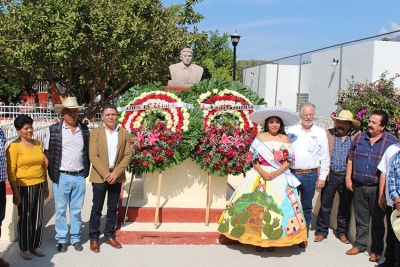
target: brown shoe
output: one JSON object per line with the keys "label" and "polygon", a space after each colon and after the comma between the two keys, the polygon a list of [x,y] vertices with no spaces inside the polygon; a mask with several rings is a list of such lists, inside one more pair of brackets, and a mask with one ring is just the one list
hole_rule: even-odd
{"label": "brown shoe", "polygon": [[0,267],[9,267],[10,265],[8,262],[1,258],[0,259]]}
{"label": "brown shoe", "polygon": [[361,252],[360,250],[355,247],[353,247],[345,252],[347,253],[345,254],[350,255],[356,255]]}
{"label": "brown shoe", "polygon": [[327,237],[325,237],[322,235],[317,235],[314,240],[314,242],[321,242]]}
{"label": "brown shoe", "polygon": [[375,253],[371,253],[370,258],[369,256],[369,261],[374,262],[378,262],[380,259],[380,255]]}
{"label": "brown shoe", "polygon": [[112,247],[120,249],[118,248],[122,248],[122,245],[114,238],[105,238],[105,242],[112,246]]}
{"label": "brown shoe", "polygon": [[96,253],[99,253],[100,251],[99,244],[98,240],[90,240],[90,250]]}
{"label": "brown shoe", "polygon": [[343,243],[345,244],[349,244],[349,241],[345,235],[341,236],[339,236],[339,240]]}
{"label": "brown shoe", "polygon": [[44,257],[45,255],[44,251],[39,248],[31,248],[30,251],[32,253],[39,257]]}
{"label": "brown shoe", "polygon": [[304,241],[299,244],[298,245],[299,247],[305,249],[308,245],[308,241]]}

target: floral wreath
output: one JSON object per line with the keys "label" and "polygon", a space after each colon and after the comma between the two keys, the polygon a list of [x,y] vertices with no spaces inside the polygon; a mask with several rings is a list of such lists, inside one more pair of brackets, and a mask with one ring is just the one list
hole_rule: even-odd
{"label": "floral wreath", "polygon": [[261,129],[249,119],[250,114],[254,111],[251,106],[258,104],[265,104],[265,102],[249,90],[249,88],[240,83],[234,82],[230,83],[217,80],[205,80],[194,86],[192,90],[199,95],[197,102],[199,107],[203,113],[203,135],[200,139],[191,156],[196,163],[204,170],[210,173],[225,176],[229,174],[236,175],[244,173],[252,168],[252,157],[249,152],[251,143]]}
{"label": "floral wreath", "polygon": [[[134,173],[162,172],[169,168],[179,164],[188,157],[200,136],[201,132],[194,129],[201,123],[201,117],[186,107],[183,108],[181,99],[174,94],[169,92],[159,91],[160,86],[156,83],[142,87],[138,86],[130,89],[123,97],[125,102],[129,101],[120,117],[121,126],[129,131],[131,135],[132,156],[131,169]],[[139,92],[143,92],[135,97]]]}

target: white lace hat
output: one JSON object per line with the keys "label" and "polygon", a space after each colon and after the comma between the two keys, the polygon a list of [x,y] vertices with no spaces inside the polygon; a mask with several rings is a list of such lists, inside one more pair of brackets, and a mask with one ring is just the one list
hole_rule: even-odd
{"label": "white lace hat", "polygon": [[272,116],[281,118],[283,122],[285,127],[294,125],[298,124],[299,120],[299,116],[294,112],[287,108],[274,106],[272,107],[265,107],[257,110],[253,113],[250,116],[250,120],[260,125],[264,125],[267,118],[272,117]]}

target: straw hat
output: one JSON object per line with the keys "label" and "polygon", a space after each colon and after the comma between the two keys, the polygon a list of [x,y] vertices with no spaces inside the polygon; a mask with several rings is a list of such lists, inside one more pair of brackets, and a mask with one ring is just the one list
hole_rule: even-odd
{"label": "straw hat", "polygon": [[66,97],[62,102],[62,104],[56,104],[53,109],[56,113],[61,115],[62,110],[65,108],[70,108],[74,109],[75,108],[79,110],[82,110],[83,108],[83,106],[79,106],[75,97]]}
{"label": "straw hat", "polygon": [[397,239],[400,240],[400,211],[399,211],[396,209],[394,209],[391,216],[391,221],[393,230],[396,235]]}
{"label": "straw hat", "polygon": [[338,120],[344,121],[348,121],[352,122],[352,126],[353,128],[357,128],[359,127],[361,123],[357,120],[354,120],[353,117],[353,113],[348,110],[341,110],[338,116],[336,117],[330,116],[333,121],[336,122]]}
{"label": "straw hat", "polygon": [[297,114],[291,110],[283,107],[278,107],[274,106],[272,107],[265,107],[257,110],[253,113],[250,116],[250,120],[260,125],[264,125],[266,119],[273,116],[281,118],[283,122],[285,127],[287,126],[291,126],[299,123],[299,118]]}

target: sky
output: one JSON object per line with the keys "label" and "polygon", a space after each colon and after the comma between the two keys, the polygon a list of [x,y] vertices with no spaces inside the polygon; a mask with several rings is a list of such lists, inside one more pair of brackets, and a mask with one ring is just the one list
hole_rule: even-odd
{"label": "sky", "polygon": [[[196,27],[201,31],[214,31],[218,30],[220,34],[225,33],[233,34],[236,30],[241,37],[237,49],[237,60],[272,60],[302,53],[325,47],[372,36],[391,31],[400,30],[400,0],[394,0],[204,0],[194,6],[195,11],[202,14],[205,18]],[[167,7],[174,4],[184,3],[185,0],[160,0]]]}

